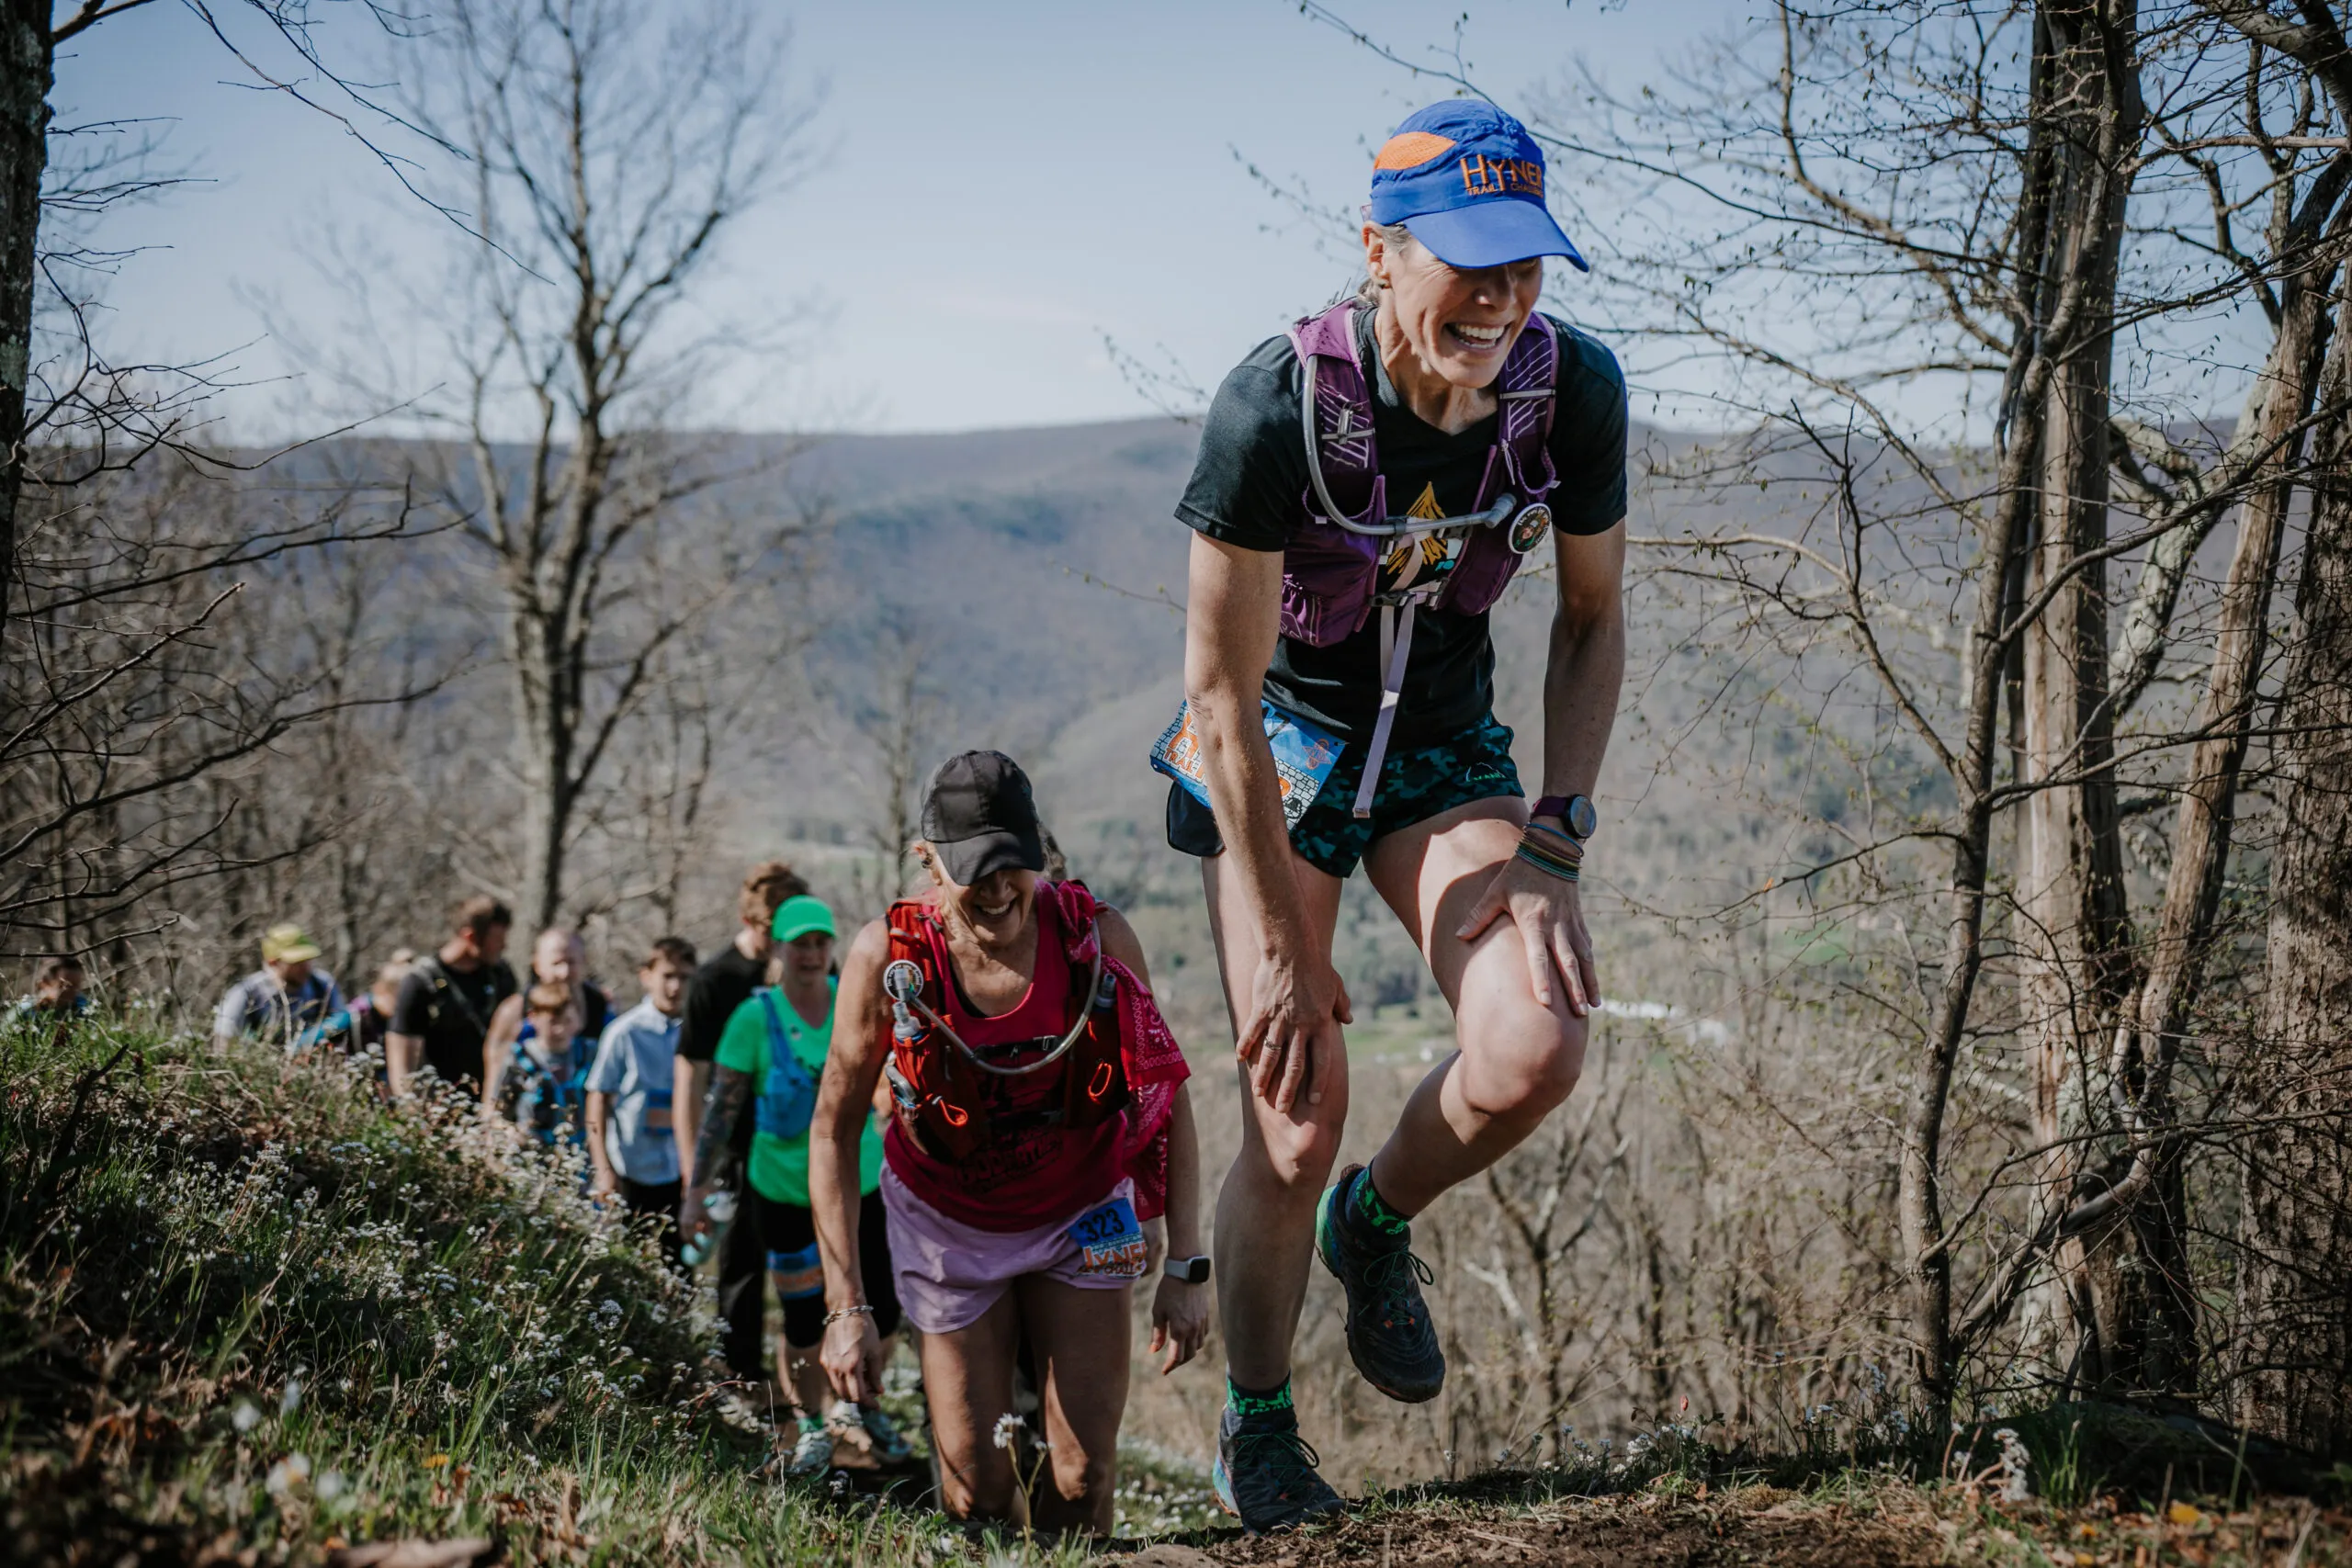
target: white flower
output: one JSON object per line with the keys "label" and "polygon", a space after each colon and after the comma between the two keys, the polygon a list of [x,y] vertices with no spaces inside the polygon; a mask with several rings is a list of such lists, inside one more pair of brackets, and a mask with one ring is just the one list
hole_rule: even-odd
{"label": "white flower", "polygon": [[307,1482],[311,1473],[311,1462],[305,1454],[296,1452],[288,1455],[273,1465],[266,1479],[266,1486],[271,1493],[282,1495],[299,1484]]}
{"label": "white flower", "polygon": [[289,1377],[282,1393],[280,1404],[280,1417],[292,1415],[300,1408],[302,1397],[303,1382],[300,1377]]}
{"label": "white flower", "polygon": [[332,1502],[342,1496],[347,1488],[347,1483],[340,1470],[330,1469],[318,1475],[314,1489],[321,1501]]}
{"label": "white flower", "polygon": [[233,1427],[240,1435],[250,1433],[261,1421],[261,1412],[248,1400],[240,1400],[233,1410],[232,1417]]}
{"label": "white flower", "polygon": [[2004,1501],[2022,1502],[2030,1496],[2029,1475],[2030,1455],[2014,1429],[2004,1427],[1994,1432],[1995,1438],[2001,1445],[2002,1465],[2005,1474],[2002,1495]]}
{"label": "white flower", "polygon": [[1023,1425],[1019,1415],[1008,1412],[1001,1416],[995,1424],[992,1434],[993,1446],[1000,1450],[1010,1450],[1013,1448]]}

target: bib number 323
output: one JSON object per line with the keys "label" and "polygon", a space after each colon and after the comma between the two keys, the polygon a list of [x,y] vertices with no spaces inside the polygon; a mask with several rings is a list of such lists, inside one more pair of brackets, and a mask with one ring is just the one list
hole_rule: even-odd
{"label": "bib number 323", "polygon": [[1130,1280],[1141,1277],[1146,1266],[1146,1247],[1131,1201],[1120,1196],[1088,1212],[1070,1226],[1066,1234],[1078,1245],[1080,1275]]}

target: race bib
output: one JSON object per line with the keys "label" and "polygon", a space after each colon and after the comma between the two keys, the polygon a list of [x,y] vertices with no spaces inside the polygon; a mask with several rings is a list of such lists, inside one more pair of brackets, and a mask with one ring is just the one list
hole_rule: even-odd
{"label": "race bib", "polygon": [[[1326,782],[1340,758],[1344,744],[1336,737],[1304,719],[1261,701],[1264,727],[1275,766],[1287,826],[1295,827]],[[1188,702],[1159,737],[1148,758],[1152,767],[1173,780],[1204,806],[1210,805],[1198,738]]]}
{"label": "race bib", "polygon": [[1068,1228],[1067,1234],[1080,1248],[1080,1274],[1093,1277],[1132,1280],[1141,1277],[1146,1268],[1146,1246],[1131,1201],[1119,1196],[1091,1210]]}

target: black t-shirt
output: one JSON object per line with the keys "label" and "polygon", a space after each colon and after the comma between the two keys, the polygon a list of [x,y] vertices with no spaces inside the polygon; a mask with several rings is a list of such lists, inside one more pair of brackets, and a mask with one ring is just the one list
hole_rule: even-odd
{"label": "black t-shirt", "polygon": [[435,956],[416,965],[403,980],[396,998],[390,1030],[423,1039],[424,1059],[444,1080],[479,1095],[484,1069],[483,1043],[489,1022],[500,1003],[517,990],[514,974],[503,959],[463,972],[448,967]]}
{"label": "black t-shirt", "polygon": [[[703,964],[691,975],[686,989],[676,1054],[691,1062],[712,1062],[729,1018],[766,979],[766,959],[747,959],[731,942],[716,955]],[[739,1156],[748,1158],[755,1118],[747,1113],[738,1117],[729,1144]]]}
{"label": "black t-shirt", "polygon": [[593,1039],[600,1039],[614,1013],[608,994],[592,979],[582,983],[582,1034]]}
{"label": "black t-shirt", "polygon": [[[1176,513],[1180,520],[1211,538],[1252,550],[1281,551],[1302,519],[1309,479],[1301,417],[1303,373],[1292,344],[1285,335],[1263,342],[1225,378],[1207,414],[1194,469]],[[1602,534],[1626,515],[1627,405],[1623,376],[1611,352],[1590,336],[1555,320],[1562,359],[1549,448],[1559,481],[1546,499],[1557,527],[1572,536]],[[1370,311],[1358,311],[1359,359],[1372,369],[1374,427],[1389,512],[1432,517],[1472,512],[1497,432],[1494,415],[1450,436],[1404,407],[1373,344]],[[1391,743],[1396,750],[1433,744],[1477,722],[1491,710],[1494,658],[1487,614],[1464,615],[1423,607],[1416,613],[1410,653]],[[1379,616],[1374,614],[1355,635],[1324,649],[1281,637],[1262,688],[1267,699],[1349,739],[1368,739],[1380,705]],[[1393,548],[1382,563],[1378,588],[1390,591],[1408,572],[1419,582],[1450,570],[1462,545],[1458,533]]]}

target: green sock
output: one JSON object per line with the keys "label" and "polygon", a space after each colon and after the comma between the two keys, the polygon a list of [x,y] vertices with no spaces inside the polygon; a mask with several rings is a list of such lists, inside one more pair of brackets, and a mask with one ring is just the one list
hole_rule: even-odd
{"label": "green sock", "polygon": [[1370,1169],[1367,1166],[1356,1177],[1348,1197],[1348,1208],[1351,1214],[1373,1230],[1390,1237],[1402,1237],[1409,1233],[1409,1218],[1393,1210],[1380,1196],[1374,1185]]}
{"label": "green sock", "polygon": [[1227,1377],[1227,1407],[1242,1419],[1287,1414],[1293,1410],[1291,1382],[1287,1378],[1272,1389],[1250,1389],[1237,1383]]}

